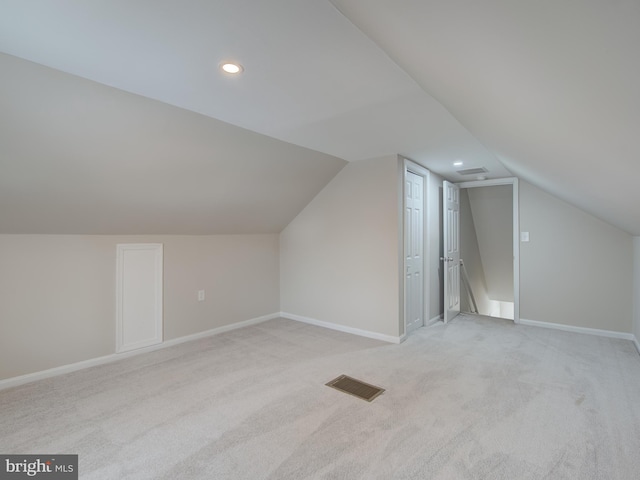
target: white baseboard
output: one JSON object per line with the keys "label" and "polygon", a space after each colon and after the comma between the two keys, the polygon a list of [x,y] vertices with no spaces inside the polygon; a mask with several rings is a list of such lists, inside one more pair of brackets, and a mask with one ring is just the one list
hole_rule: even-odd
{"label": "white baseboard", "polygon": [[271,314],[219,327],[202,332],[173,339],[155,345],[121,353],[115,353],[108,355],[74,363],[38,372],[23,375],[2,380],[0,380],[0,390],[9,388],[56,376],[65,374],[92,367],[109,363],[177,345],[183,343],[208,337],[241,328],[261,323],[272,319],[279,318],[279,313]]}
{"label": "white baseboard", "polygon": [[637,337],[634,336],[633,341],[634,344],[639,355],[640,355],[640,343],[637,338]]}
{"label": "white baseboard", "polygon": [[620,332],[605,330],[583,327],[579,327],[540,321],[528,320],[520,318],[517,324],[553,329],[571,332],[587,334],[611,338],[630,340],[634,340],[635,338],[633,334],[629,333]]}
{"label": "white baseboard", "polygon": [[361,336],[374,339],[396,344],[401,343],[402,337],[388,335],[355,328],[333,323],[318,320],[311,318],[284,312],[280,312],[280,317],[321,327]]}
{"label": "white baseboard", "polygon": [[279,318],[280,314],[277,312],[275,313],[247,320],[226,325],[202,332],[166,341],[162,345],[163,348],[203,338],[254,325],[273,319]]}
{"label": "white baseboard", "polygon": [[439,315],[438,315],[429,320],[428,321],[425,325],[425,327],[428,327],[433,325],[443,320],[441,316]]}

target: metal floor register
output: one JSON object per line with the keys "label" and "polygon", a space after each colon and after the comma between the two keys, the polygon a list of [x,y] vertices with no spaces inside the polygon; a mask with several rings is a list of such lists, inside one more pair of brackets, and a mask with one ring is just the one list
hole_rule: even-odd
{"label": "metal floor register", "polygon": [[385,390],[379,387],[366,383],[345,375],[340,375],[340,376],[325,384],[325,385],[367,401],[370,402],[383,393]]}

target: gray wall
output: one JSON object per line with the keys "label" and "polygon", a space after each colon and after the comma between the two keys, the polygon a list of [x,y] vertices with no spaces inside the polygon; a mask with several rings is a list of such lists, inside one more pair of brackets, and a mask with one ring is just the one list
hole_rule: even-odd
{"label": "gray wall", "polygon": [[344,326],[392,336],[400,335],[399,307],[398,200],[398,158],[394,156],[349,163],[280,234],[280,248],[281,310],[287,313]]}
{"label": "gray wall", "polygon": [[[115,285],[116,243],[164,243],[164,339],[168,340],[273,313],[279,312],[279,289],[278,234],[257,235],[177,236],[0,235],[0,380],[115,353]],[[206,301],[196,302],[198,289],[206,289]]]}
{"label": "gray wall", "polygon": [[530,242],[520,244],[520,289],[521,293],[520,316],[524,319],[630,333],[632,329],[632,289],[633,247],[631,235],[598,219],[591,215],[556,198],[521,180],[520,185],[520,230],[530,232]]}

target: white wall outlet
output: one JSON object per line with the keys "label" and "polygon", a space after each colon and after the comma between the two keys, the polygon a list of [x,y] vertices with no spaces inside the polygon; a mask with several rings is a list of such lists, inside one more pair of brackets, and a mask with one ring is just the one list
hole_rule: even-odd
{"label": "white wall outlet", "polygon": [[205,290],[199,290],[197,293],[198,301],[204,301],[205,299]]}
{"label": "white wall outlet", "polygon": [[529,232],[521,232],[521,242],[529,242]]}

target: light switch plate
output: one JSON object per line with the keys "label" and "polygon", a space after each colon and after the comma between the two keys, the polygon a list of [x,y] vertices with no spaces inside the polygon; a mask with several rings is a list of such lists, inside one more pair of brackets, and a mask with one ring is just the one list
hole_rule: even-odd
{"label": "light switch plate", "polygon": [[521,242],[529,242],[529,232],[521,232]]}
{"label": "light switch plate", "polygon": [[197,295],[198,299],[198,301],[204,301],[205,299],[205,291],[203,290],[199,290]]}

